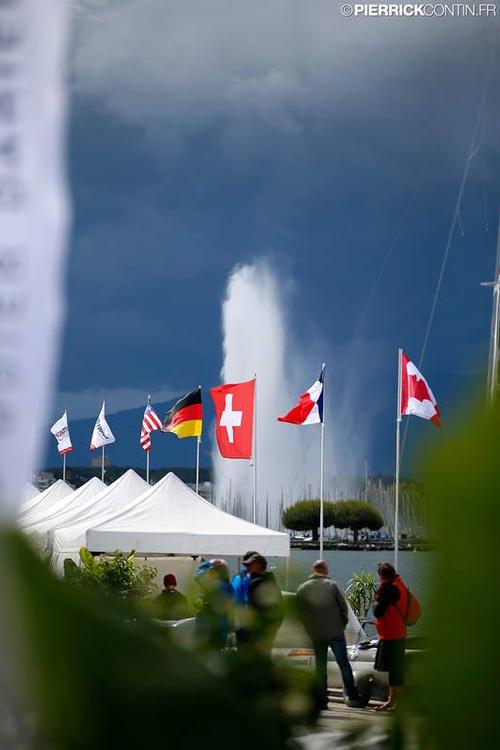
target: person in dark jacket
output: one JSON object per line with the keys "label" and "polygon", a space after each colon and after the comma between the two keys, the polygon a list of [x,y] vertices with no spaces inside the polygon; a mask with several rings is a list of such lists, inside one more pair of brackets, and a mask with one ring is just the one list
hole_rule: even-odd
{"label": "person in dark jacket", "polygon": [[330,578],[328,565],[323,559],[314,563],[310,577],[298,588],[296,596],[298,615],[313,645],[315,653],[316,671],[320,695],[320,709],[328,709],[327,676],[327,667],[328,649],[331,648],[340,670],[345,690],[349,701],[358,701],[359,699],[347,653],[345,631],[348,621],[348,605],[337,583]]}
{"label": "person in dark jacket", "polygon": [[260,554],[255,553],[247,559],[245,564],[250,574],[251,579],[248,589],[248,608],[247,643],[266,654],[270,654],[277,632],[282,623],[284,616],[284,609],[282,595],[274,576],[271,572],[267,571],[267,559]]}
{"label": "person in dark jacket", "polygon": [[378,565],[380,585],[375,595],[375,604],[373,609],[376,620],[375,624],[379,638],[374,668],[378,671],[388,672],[389,682],[389,698],[387,702],[376,708],[377,711],[389,711],[395,706],[405,681],[405,650],[407,629],[405,616],[408,592],[400,577],[393,566],[388,561]]}
{"label": "person in dark jacket", "polygon": [[190,617],[192,613],[187,599],[182,593],[177,590],[177,581],[174,574],[166,574],[163,579],[164,585],[164,590],[156,598],[154,602],[154,613],[156,618],[163,620],[178,620]]}

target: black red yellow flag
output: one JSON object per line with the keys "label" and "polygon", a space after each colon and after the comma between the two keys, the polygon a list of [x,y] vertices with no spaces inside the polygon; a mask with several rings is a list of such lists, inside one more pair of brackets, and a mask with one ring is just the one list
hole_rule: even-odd
{"label": "black red yellow flag", "polygon": [[177,401],[173,407],[168,411],[163,420],[162,431],[175,433],[178,438],[195,437],[201,436],[202,432],[202,409],[201,388],[200,386]]}

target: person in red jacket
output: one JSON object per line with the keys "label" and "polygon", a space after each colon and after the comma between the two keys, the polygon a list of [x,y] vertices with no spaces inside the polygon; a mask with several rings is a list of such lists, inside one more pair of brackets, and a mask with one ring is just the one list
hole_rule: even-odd
{"label": "person in red jacket", "polygon": [[389,711],[395,706],[405,681],[405,649],[407,630],[405,615],[407,608],[407,602],[408,592],[403,582],[393,566],[387,562],[379,563],[378,570],[380,585],[375,595],[374,615],[376,619],[375,624],[379,639],[374,668],[378,671],[388,672],[389,678],[389,698],[387,702],[376,708],[377,711]]}

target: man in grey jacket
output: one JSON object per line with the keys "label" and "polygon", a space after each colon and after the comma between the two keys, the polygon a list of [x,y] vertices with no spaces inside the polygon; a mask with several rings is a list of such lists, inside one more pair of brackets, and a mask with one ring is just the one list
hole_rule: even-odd
{"label": "man in grey jacket", "polygon": [[341,673],[345,691],[350,701],[355,701],[359,699],[346,649],[345,631],[348,621],[348,605],[337,583],[328,577],[329,569],[326,561],[320,560],[313,564],[311,576],[297,589],[296,599],[300,619],[314,647],[316,664],[316,670],[320,692],[320,707],[325,710],[328,706],[327,681],[327,665],[328,647],[332,649]]}

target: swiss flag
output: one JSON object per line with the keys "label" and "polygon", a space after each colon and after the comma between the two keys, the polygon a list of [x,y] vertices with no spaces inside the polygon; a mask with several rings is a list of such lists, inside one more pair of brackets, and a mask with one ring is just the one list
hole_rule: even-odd
{"label": "swiss flag", "polygon": [[400,405],[401,415],[415,415],[431,421],[437,426],[441,426],[440,412],[435,397],[426,380],[414,364],[404,352],[401,352],[401,403]]}
{"label": "swiss flag", "polygon": [[221,455],[226,458],[239,459],[248,459],[252,458],[255,384],[255,379],[249,381],[235,384],[226,384],[213,387],[210,391],[214,403],[216,415],[216,438]]}

